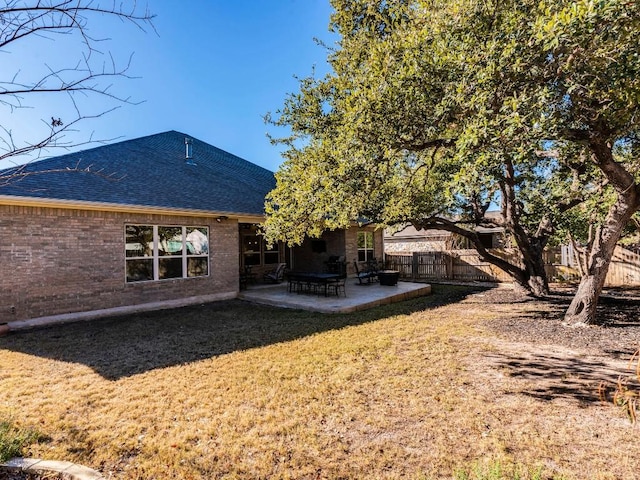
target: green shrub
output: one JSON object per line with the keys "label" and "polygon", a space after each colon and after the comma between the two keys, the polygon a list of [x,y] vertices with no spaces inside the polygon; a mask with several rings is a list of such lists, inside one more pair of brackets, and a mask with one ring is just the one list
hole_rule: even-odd
{"label": "green shrub", "polygon": [[542,467],[532,468],[523,467],[522,465],[503,465],[499,460],[487,463],[475,463],[470,467],[457,470],[454,475],[454,480],[541,480],[545,479],[563,480],[562,476],[554,476],[544,471]]}
{"label": "green shrub", "polygon": [[21,456],[24,448],[29,445],[39,441],[44,437],[33,429],[23,429],[15,427],[11,421],[0,421],[0,462],[4,462],[14,457]]}

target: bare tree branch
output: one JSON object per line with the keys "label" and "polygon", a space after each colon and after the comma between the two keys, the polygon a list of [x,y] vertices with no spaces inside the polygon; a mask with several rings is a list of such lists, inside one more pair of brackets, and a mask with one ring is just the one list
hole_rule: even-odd
{"label": "bare tree branch", "polygon": [[[13,185],[29,177],[40,175],[56,173],[80,173],[78,172],[90,173],[111,181],[120,181],[126,177],[115,172],[106,173],[104,169],[94,169],[92,164],[82,167],[80,159],[75,166],[36,171],[32,171],[28,170],[28,164],[19,165],[12,169],[6,170],[0,173],[0,187],[11,184]],[[28,192],[42,191],[42,190],[30,188]]]}
{"label": "bare tree branch", "polygon": [[0,135],[0,162],[6,160],[14,158],[37,151],[41,151],[46,148],[61,148],[66,149],[79,146],[97,143],[106,143],[115,140],[114,138],[99,140],[94,139],[92,133],[89,137],[87,141],[81,142],[64,141],[65,133],[76,132],[75,126],[84,120],[100,118],[115,110],[120,107],[117,106],[96,115],[85,116],[79,115],[72,121],[62,125],[58,124],[61,119],[52,119],[50,133],[33,144],[27,144],[21,147],[16,146],[12,130],[7,130],[4,126],[0,126],[0,129],[5,133]]}
{"label": "bare tree branch", "polygon": [[[5,73],[5,79],[0,73],[0,108],[4,107],[12,113],[19,109],[30,108],[27,99],[34,95],[65,95],[73,113],[73,118],[65,118],[54,112],[46,112],[40,120],[47,126],[34,138],[18,138],[16,133],[5,122],[0,127],[0,162],[12,159],[16,165],[27,155],[31,160],[41,157],[44,151],[59,148],[66,149],[97,142],[90,133],[88,140],[77,141],[68,139],[71,132],[77,133],[79,123],[88,119],[101,117],[119,107],[106,107],[100,113],[84,112],[76,100],[77,95],[88,97],[94,95],[119,104],[134,104],[142,103],[114,92],[112,80],[136,78],[129,74],[133,55],[131,52],[124,67],[119,67],[110,52],[102,53],[96,45],[109,39],[90,36],[88,25],[97,17],[111,17],[131,24],[145,32],[149,29],[155,31],[153,16],[147,8],[139,9],[136,1],[119,3],[99,2],[95,0],[7,0],[0,9],[0,54],[12,54],[11,48],[27,41],[42,39],[52,39],[57,35],[77,35],[80,52],[71,65],[61,67],[44,64],[45,71],[28,80],[20,78],[24,75],[20,67],[15,71]],[[0,176],[0,186],[7,183],[7,179]],[[99,62],[99,56],[106,56],[106,61]]]}

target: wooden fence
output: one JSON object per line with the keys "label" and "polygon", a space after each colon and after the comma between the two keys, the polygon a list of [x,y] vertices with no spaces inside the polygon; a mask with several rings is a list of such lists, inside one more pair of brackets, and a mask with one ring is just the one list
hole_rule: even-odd
{"label": "wooden fence", "polygon": [[[458,281],[474,281],[507,282],[512,281],[511,277],[497,267],[481,259],[475,250],[454,250],[450,251],[416,252],[405,254],[389,254],[385,255],[386,268],[398,270],[402,279],[417,281],[426,280],[435,281],[439,280]],[[640,286],[640,256],[621,247],[617,247],[607,275],[606,286]],[[580,280],[580,275],[578,269],[571,265],[562,265],[559,260],[563,257],[559,249],[545,252],[545,270],[550,281],[559,282],[576,282]],[[518,257],[513,249],[492,249],[491,253],[516,263]]]}

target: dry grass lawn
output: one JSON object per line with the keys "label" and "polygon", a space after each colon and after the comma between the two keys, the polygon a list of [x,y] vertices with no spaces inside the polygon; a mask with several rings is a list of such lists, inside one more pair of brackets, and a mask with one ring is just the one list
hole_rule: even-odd
{"label": "dry grass lawn", "polygon": [[476,466],[500,467],[506,472],[502,478],[640,479],[640,444],[637,430],[618,409],[597,401],[598,374],[613,379],[625,368],[624,357],[600,358],[592,350],[559,348],[550,338],[543,343],[505,337],[492,328],[493,323],[525,313],[532,318],[531,305],[480,303],[470,289],[439,286],[433,296],[350,315],[326,315],[250,305],[238,301],[82,323],[0,337],[0,420],[9,419],[19,426],[37,428],[48,440],[30,446],[27,456],[78,462],[101,471],[107,478],[122,479],[424,479],[461,478]]}

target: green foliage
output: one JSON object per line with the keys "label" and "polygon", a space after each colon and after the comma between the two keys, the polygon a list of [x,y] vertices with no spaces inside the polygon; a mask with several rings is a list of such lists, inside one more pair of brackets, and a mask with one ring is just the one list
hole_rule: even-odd
{"label": "green foliage", "polygon": [[[385,226],[407,223],[427,227],[434,218],[452,218],[471,232],[476,225],[496,223],[484,214],[490,206],[500,205],[503,225],[514,237],[524,257],[539,255],[533,246],[564,238],[569,232],[576,238],[588,238],[587,224],[600,225],[622,190],[637,173],[637,135],[640,119],[640,2],[578,0],[334,0],[331,27],[341,37],[336,47],[328,52],[333,72],[323,78],[302,79],[299,92],[290,95],[271,123],[290,129],[292,135],[279,141],[286,145],[285,161],[277,174],[277,186],[267,199],[265,230],[268,239],[300,243],[305,235],[317,236],[324,230],[344,227],[361,218]],[[602,159],[610,153],[615,156],[617,168],[603,168]]]}
{"label": "green foliage", "polygon": [[565,477],[557,476],[550,476],[543,467],[530,468],[517,464],[507,464],[497,461],[493,461],[488,463],[475,462],[471,467],[456,470],[454,476],[455,480],[537,480],[548,479],[561,480]]}
{"label": "green foliage", "polygon": [[31,444],[38,442],[43,438],[41,434],[33,430],[15,427],[11,421],[0,421],[0,463],[8,460],[11,458],[21,456],[24,448]]}

